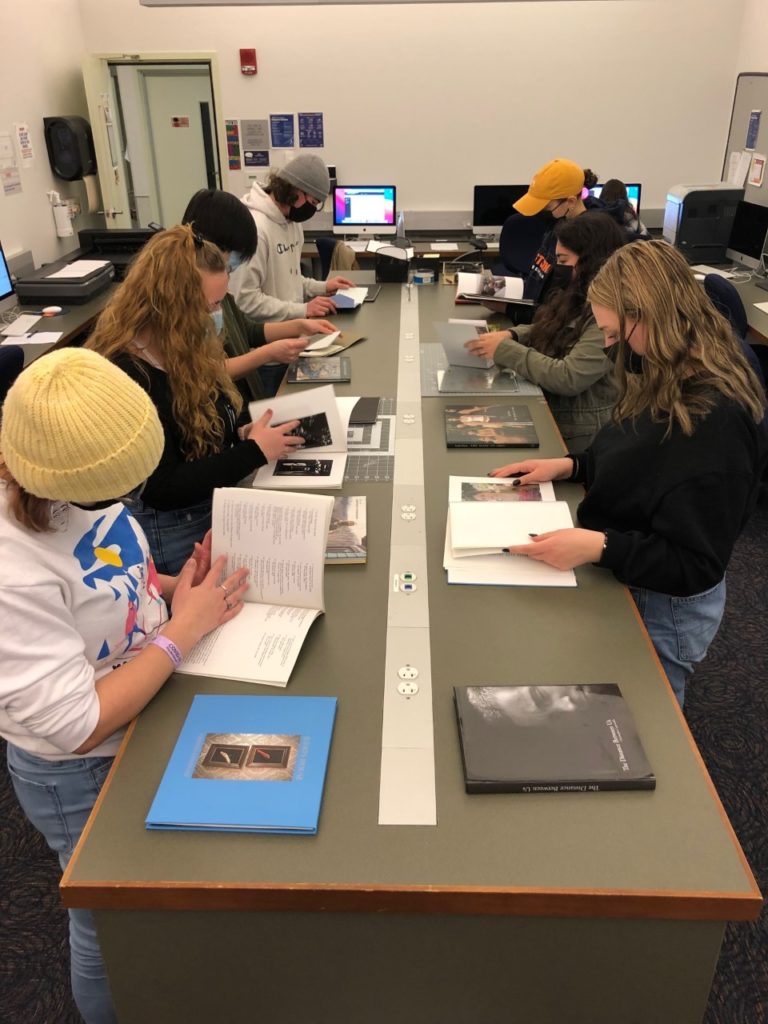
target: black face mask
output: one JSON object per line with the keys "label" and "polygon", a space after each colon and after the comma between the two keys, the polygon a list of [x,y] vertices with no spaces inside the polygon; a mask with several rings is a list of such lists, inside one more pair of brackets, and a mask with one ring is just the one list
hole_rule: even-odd
{"label": "black face mask", "polygon": [[551,276],[552,284],[555,287],[566,288],[571,282],[573,277],[574,267],[562,264],[557,264],[553,269]]}
{"label": "black face mask", "polygon": [[644,367],[644,360],[643,356],[634,351],[627,342],[624,342],[623,349],[623,360],[625,372],[632,375],[642,374]]}
{"label": "black face mask", "polygon": [[287,219],[292,222],[300,223],[309,220],[317,211],[316,207],[312,205],[309,201],[305,201],[300,207],[291,207],[288,212]]}

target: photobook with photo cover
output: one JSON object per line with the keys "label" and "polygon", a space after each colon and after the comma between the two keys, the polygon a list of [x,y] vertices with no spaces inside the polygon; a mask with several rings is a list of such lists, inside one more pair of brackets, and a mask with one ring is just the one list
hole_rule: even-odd
{"label": "photobook with photo cover", "polygon": [[147,829],[207,830],[311,835],[317,830],[337,702],[335,697],[208,695],[195,696],[145,821]]}
{"label": "photobook with photo cover", "polygon": [[464,303],[480,304],[494,302],[530,307],[534,305],[533,300],[523,298],[523,291],[524,283],[522,278],[514,277],[494,277],[487,273],[470,273],[460,272],[457,276],[457,288],[455,302],[459,304]]}
{"label": "photobook with photo cover", "polygon": [[285,379],[287,383],[342,382],[349,382],[351,378],[351,361],[349,357],[340,356],[335,358],[311,358],[299,361],[289,366]]}
{"label": "photobook with photo cover", "polygon": [[326,548],[325,559],[326,565],[335,564],[351,564],[366,563],[367,556],[366,496],[344,496],[335,498]]}
{"label": "photobook with photo cover", "polygon": [[454,697],[467,793],[540,793],[595,792],[603,790],[655,789],[656,781],[640,741],[630,709],[616,684],[585,685],[503,685],[454,687]]}
{"label": "photobook with photo cover", "polygon": [[528,406],[508,404],[478,405],[447,405],[444,410],[446,431],[446,443],[449,448],[479,447],[484,448],[498,447],[507,448],[539,448],[539,441]]}
{"label": "photobook with photo cover", "polygon": [[307,348],[298,355],[303,358],[315,358],[331,356],[335,355],[360,341],[365,339],[365,335],[342,330],[336,334],[312,336],[312,349]]}
{"label": "photobook with photo cover", "polygon": [[324,610],[324,558],[333,505],[331,496],[249,490],[242,488],[220,488],[213,491],[212,536],[212,560],[226,554],[228,574],[244,566],[249,569],[248,586],[240,614],[199,640],[177,671],[181,673],[281,686],[286,686],[311,624]]}
{"label": "photobook with photo cover", "polygon": [[273,412],[271,426],[298,419],[299,424],[293,433],[302,437],[305,443],[295,454],[269,462],[258,470],[254,476],[252,485],[257,488],[296,489],[337,489],[342,485],[347,458],[347,428],[348,414],[342,415],[332,384],[250,403],[249,412],[254,422],[270,408]]}
{"label": "photobook with photo cover", "polygon": [[509,476],[504,478],[449,476],[449,502],[535,502],[556,500],[552,482],[544,482],[521,485],[515,478]]}

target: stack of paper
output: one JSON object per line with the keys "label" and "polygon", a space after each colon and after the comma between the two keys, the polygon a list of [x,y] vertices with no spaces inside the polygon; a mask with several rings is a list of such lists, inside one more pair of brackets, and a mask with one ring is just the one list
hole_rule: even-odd
{"label": "stack of paper", "polygon": [[512,545],[531,543],[531,535],[574,526],[567,503],[554,500],[554,491],[551,483],[515,486],[512,478],[464,477],[451,477],[449,487],[449,508],[443,566],[448,572],[448,582],[466,584],[570,587],[577,586],[573,570],[562,571],[523,555],[510,555],[502,550]]}

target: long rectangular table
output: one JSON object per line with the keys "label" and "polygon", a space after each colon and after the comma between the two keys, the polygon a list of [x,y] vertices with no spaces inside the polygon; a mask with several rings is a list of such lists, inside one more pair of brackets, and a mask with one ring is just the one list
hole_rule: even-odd
{"label": "long rectangular table", "polygon": [[[318,835],[291,837],[145,831],[144,819],[194,693],[280,693],[273,688],[174,676],[132,728],[61,886],[65,904],[94,909],[121,1024],[159,1020],[189,1024],[250,1014],[318,1024],[468,1024],[515,1021],[527,1024],[700,1023],[727,920],[754,920],[762,905],[759,893],[629,596],[610,574],[590,566],[577,570],[578,588],[570,590],[447,586],[442,564],[449,473],[479,475],[518,454],[445,448],[442,408],[456,397],[422,400],[426,501],[425,520],[429,606],[437,826],[378,825],[383,693],[397,681],[384,678],[392,492],[389,483],[345,484],[344,492],[368,496],[368,564],[330,567],[326,573],[326,614],[311,628],[287,693],[337,695],[339,706]],[[451,694],[454,684],[618,682],[630,704],[658,783],[656,791],[565,795],[466,795]],[[338,392],[396,397],[401,302],[418,303],[420,341],[433,344],[433,321],[456,315],[451,288],[388,286],[348,321],[368,338],[351,349],[352,381]],[[562,453],[562,444],[544,400],[525,398],[535,419],[543,456]],[[558,484],[558,495],[577,505],[581,488]],[[461,307],[458,315],[478,316],[478,309]]]}

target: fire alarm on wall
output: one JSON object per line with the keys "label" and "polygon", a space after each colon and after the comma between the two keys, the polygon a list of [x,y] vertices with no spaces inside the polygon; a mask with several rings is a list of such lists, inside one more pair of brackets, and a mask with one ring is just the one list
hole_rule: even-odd
{"label": "fire alarm on wall", "polygon": [[256,75],[257,71],[256,53],[255,49],[239,49],[240,57],[241,73],[244,75]]}

